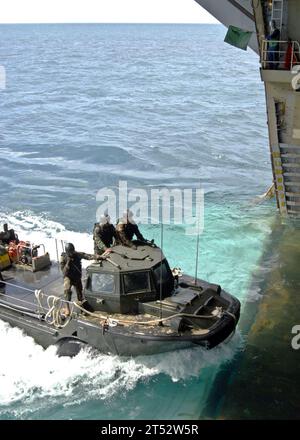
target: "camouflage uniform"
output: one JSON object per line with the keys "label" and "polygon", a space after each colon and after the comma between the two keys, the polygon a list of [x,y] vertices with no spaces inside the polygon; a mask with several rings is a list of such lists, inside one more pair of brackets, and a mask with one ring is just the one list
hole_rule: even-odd
{"label": "camouflage uniform", "polygon": [[64,276],[64,296],[67,301],[71,301],[72,293],[71,289],[73,285],[76,290],[78,301],[83,301],[83,288],[81,279],[82,275],[82,268],[81,261],[82,259],[91,260],[95,259],[94,255],[78,252],[75,251],[70,258],[66,253],[61,254],[60,266]]}
{"label": "camouflage uniform", "polygon": [[136,248],[136,247],[132,241],[134,234],[138,240],[144,242],[146,241],[140,232],[138,226],[134,223],[129,222],[125,222],[122,218],[118,223],[116,227],[116,229],[118,236],[118,241],[117,239],[118,244],[121,244],[132,248]]}
{"label": "camouflage uniform", "polygon": [[112,246],[114,237],[117,240],[117,236],[115,228],[112,224],[108,223],[104,224],[96,224],[94,228],[93,234],[94,244],[94,251],[96,255],[100,255],[104,253],[106,250]]}

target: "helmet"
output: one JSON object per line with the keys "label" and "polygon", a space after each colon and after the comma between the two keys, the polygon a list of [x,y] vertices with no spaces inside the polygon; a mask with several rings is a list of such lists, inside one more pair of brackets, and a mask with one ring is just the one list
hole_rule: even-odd
{"label": "helmet", "polygon": [[111,223],[110,222],[110,216],[107,214],[103,214],[105,215],[101,215],[100,218],[100,224],[102,225]]}
{"label": "helmet", "polygon": [[71,243],[67,243],[65,249],[66,254],[69,256],[73,254],[75,252],[75,248],[73,244]]}
{"label": "helmet", "polygon": [[132,211],[129,209],[127,209],[127,210],[123,212],[123,218],[126,223],[129,222],[134,223],[133,219],[133,215],[134,215]]}

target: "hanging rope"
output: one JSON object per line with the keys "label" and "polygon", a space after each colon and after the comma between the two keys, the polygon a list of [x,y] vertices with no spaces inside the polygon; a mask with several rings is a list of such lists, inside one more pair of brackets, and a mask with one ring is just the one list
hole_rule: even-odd
{"label": "hanging rope", "polygon": [[[163,323],[175,318],[179,318],[208,319],[219,319],[226,314],[232,318],[236,322],[237,320],[234,314],[219,307],[215,308],[210,315],[198,315],[183,313],[179,313],[163,318],[161,317],[156,319],[145,321],[137,321],[122,319],[115,319],[109,316],[100,315],[89,311],[84,308],[76,302],[69,302],[57,296],[44,294],[41,290],[34,290],[22,287],[6,282],[3,283],[27,291],[34,293],[38,305],[39,311],[43,311],[44,314],[48,307],[47,313],[45,314],[44,319],[47,323],[57,328],[63,328],[67,326],[73,317],[75,307],[85,314],[96,318],[111,327],[121,324],[142,325],[151,325],[156,324],[160,325]],[[65,304],[72,304],[72,308],[69,316],[67,320],[61,312]],[[47,307],[43,306],[42,301],[46,297]],[[30,304],[34,304],[27,301],[18,300]],[[11,298],[15,299],[17,298],[11,297]]]}
{"label": "hanging rope", "polygon": [[[122,319],[113,319],[109,316],[105,316],[94,313],[87,310],[82,307],[75,302],[73,302],[73,305],[82,311],[90,316],[95,317],[101,320],[108,322],[110,319],[114,323],[121,324],[144,325],[161,324],[159,323],[165,322],[172,319],[180,317],[184,317],[200,319],[218,319],[221,317],[219,314],[213,313],[209,315],[198,315],[183,313],[179,313],[163,318],[158,318],[153,320],[145,321],[137,321]],[[111,325],[114,326],[116,325]]]}
{"label": "hanging rope", "polygon": [[48,299],[47,300],[48,311],[45,316],[44,319],[48,324],[52,325],[57,328],[63,328],[67,326],[72,318],[73,310],[74,312],[74,307],[73,307],[67,320],[61,312],[64,305],[68,302],[59,297],[52,295],[49,296],[44,294],[41,290],[35,290],[35,297],[37,300],[38,305],[40,309],[45,310],[44,306],[42,305],[41,301],[44,297]]}

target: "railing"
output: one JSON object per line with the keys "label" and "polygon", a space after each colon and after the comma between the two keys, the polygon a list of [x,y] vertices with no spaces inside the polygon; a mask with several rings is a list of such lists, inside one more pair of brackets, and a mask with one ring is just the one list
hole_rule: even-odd
{"label": "railing", "polygon": [[[81,306],[74,302],[65,300],[62,296],[49,295],[39,290],[35,290],[12,283],[5,280],[1,280],[0,301],[0,307],[13,310],[17,310],[23,314],[23,315],[32,316],[41,321],[45,321],[49,324],[57,328],[63,328],[68,324],[71,318],[79,314],[82,309]],[[6,293],[6,288],[7,286],[14,289],[16,291],[20,290],[26,292],[31,292],[33,295],[31,300],[20,298],[15,295],[10,295]],[[68,308],[69,312],[68,318],[63,314]]]}
{"label": "railing", "polygon": [[63,240],[59,240],[55,238],[56,257],[57,262],[61,261],[60,260],[59,255],[59,247],[61,247],[61,251],[64,252],[65,252],[65,243],[67,243]]}
{"label": "railing", "polygon": [[300,65],[300,45],[298,41],[288,41],[262,40],[262,49],[261,60],[263,69],[267,69],[292,70],[294,65]]}

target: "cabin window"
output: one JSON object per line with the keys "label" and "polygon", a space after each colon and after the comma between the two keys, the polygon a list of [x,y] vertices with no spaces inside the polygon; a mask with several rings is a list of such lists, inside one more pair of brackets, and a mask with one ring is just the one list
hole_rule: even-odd
{"label": "cabin window", "polygon": [[124,285],[125,293],[129,293],[141,291],[149,291],[150,289],[150,283],[149,272],[131,272],[133,273],[124,274],[123,278],[124,280]]}
{"label": "cabin window", "polygon": [[91,288],[92,292],[110,293],[114,293],[115,289],[115,277],[113,274],[97,273],[93,273],[91,279]]}

